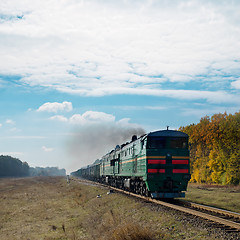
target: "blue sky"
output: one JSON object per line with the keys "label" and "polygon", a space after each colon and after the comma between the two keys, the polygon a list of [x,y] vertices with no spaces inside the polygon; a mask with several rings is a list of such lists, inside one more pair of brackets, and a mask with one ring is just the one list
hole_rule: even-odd
{"label": "blue sky", "polygon": [[71,171],[90,163],[130,137],[135,132],[139,134],[160,129],[165,129],[168,124],[172,130],[198,121],[202,117],[221,112],[234,113],[240,111],[240,1],[226,1],[182,0],[162,1],[134,1],[122,0],[118,1],[34,0],[7,0],[0,3],[0,154],[7,154],[28,162],[32,166],[59,166]]}

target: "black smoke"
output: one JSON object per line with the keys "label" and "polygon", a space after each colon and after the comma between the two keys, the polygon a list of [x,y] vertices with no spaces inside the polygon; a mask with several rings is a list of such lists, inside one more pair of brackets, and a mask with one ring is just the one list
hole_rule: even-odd
{"label": "black smoke", "polygon": [[119,126],[115,124],[110,123],[109,125],[105,123],[106,124],[98,124],[90,125],[83,127],[76,128],[72,133],[72,136],[68,144],[68,150],[73,158],[73,162],[71,164],[70,169],[77,169],[81,167],[93,163],[96,159],[100,159],[104,155],[114,149],[116,145],[120,145],[127,142],[127,141],[131,141],[133,135],[141,136],[146,133],[143,128],[135,126]]}

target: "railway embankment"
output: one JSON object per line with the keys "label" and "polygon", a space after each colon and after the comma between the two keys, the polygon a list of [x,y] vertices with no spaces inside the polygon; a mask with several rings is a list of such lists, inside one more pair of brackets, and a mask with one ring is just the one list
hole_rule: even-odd
{"label": "railway embankment", "polygon": [[108,187],[96,186],[93,184],[84,184],[77,180],[71,180],[69,184],[63,177],[42,177],[40,178],[8,179],[0,179],[0,225],[1,239],[43,239],[47,240],[58,239],[110,239],[114,240],[133,239],[219,239],[237,239],[240,233],[228,233],[220,228],[216,228],[209,223],[197,218],[176,211],[125,195],[117,193],[110,193]]}

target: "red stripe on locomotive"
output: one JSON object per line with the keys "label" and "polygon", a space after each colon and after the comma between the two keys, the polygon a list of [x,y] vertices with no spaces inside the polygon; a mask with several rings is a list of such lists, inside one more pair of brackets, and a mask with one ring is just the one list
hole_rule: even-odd
{"label": "red stripe on locomotive", "polygon": [[172,164],[189,164],[189,161],[187,160],[172,160]]}
{"label": "red stripe on locomotive", "polygon": [[165,169],[148,169],[148,173],[165,173]]}
{"label": "red stripe on locomotive", "polygon": [[155,159],[157,160],[153,159],[155,160],[148,160],[148,164],[166,164],[166,160],[161,160]]}
{"label": "red stripe on locomotive", "polygon": [[173,171],[171,172],[176,173],[188,173],[188,169],[173,169]]}

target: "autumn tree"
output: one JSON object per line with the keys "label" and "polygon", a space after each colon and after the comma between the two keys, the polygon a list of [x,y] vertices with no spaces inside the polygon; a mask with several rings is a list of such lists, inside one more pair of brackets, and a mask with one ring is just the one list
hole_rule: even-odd
{"label": "autumn tree", "polygon": [[191,168],[192,177],[191,181],[200,183],[204,182],[208,183],[229,184],[240,184],[240,112],[233,114],[214,114],[211,118],[207,116],[203,117],[198,124],[192,124],[185,127],[179,129],[189,135]]}

